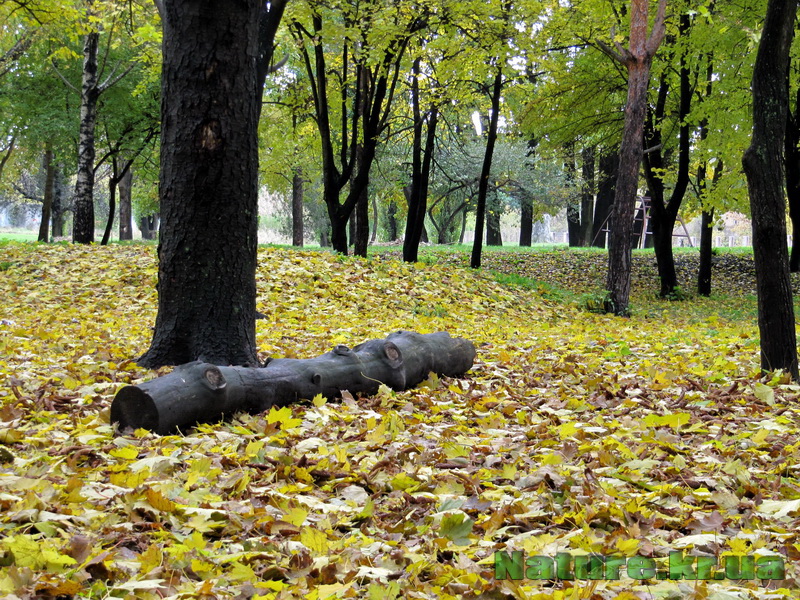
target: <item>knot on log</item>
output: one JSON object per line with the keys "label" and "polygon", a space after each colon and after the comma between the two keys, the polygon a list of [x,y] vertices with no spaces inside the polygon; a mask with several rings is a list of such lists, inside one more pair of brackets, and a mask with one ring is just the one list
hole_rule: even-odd
{"label": "knot on log", "polygon": [[311,359],[274,359],[262,368],[240,367],[221,367],[197,361],[177,367],[172,373],[136,386],[125,386],[117,394],[112,402],[110,415],[112,423],[117,423],[120,431],[129,428],[145,428],[160,434],[166,434],[200,423],[216,422],[238,411],[259,412],[276,405],[285,405],[301,399],[311,399],[320,394],[329,399],[340,397],[343,389],[355,393],[375,394],[382,383],[397,391],[408,389],[425,380],[432,371],[440,376],[461,377],[472,367],[476,352],[473,343],[463,338],[453,338],[445,332],[427,334],[399,331],[382,340],[369,340],[352,349],[339,344],[327,353]]}

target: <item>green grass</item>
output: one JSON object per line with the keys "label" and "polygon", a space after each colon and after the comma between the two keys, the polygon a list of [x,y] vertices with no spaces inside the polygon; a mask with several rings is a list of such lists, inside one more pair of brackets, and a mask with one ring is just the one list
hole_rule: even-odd
{"label": "green grass", "polygon": [[17,241],[30,241],[35,242],[38,238],[38,232],[22,230],[0,230],[0,240]]}

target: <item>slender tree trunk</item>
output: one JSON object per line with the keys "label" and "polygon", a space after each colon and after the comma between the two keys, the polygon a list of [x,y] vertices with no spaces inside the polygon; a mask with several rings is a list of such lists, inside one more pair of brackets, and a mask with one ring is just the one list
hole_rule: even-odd
{"label": "slender tree trunk", "polygon": [[[519,246],[530,247],[532,244],[533,230],[533,196],[523,192],[520,197],[521,213]],[[526,168],[531,169],[535,169],[535,151],[539,141],[532,135],[527,144],[526,161]]]}
{"label": "slender tree trunk", "polygon": [[[698,295],[710,297],[712,280],[713,232],[714,208],[707,206],[705,197],[708,189],[707,178],[707,163],[705,160],[698,168],[697,177],[698,194],[703,209],[701,217],[700,258],[697,287]],[[709,98],[712,94],[714,73],[713,62],[713,53],[709,53],[707,57],[705,99]],[[718,159],[715,164],[711,185],[715,186],[723,172],[723,162]],[[705,116],[700,122],[699,135],[701,142],[707,138],[708,132],[708,120]]]}
{"label": "slender tree trunk", "polygon": [[594,221],[593,208],[594,210],[594,194],[595,148],[591,146],[583,148],[581,155],[582,159],[582,181],[583,183],[581,195],[580,243],[580,246],[586,247],[591,246]]}
{"label": "slender tree trunk", "polygon": [[[673,253],[673,233],[679,210],[689,183],[689,172],[691,145],[691,133],[687,118],[690,112],[692,95],[691,76],[687,61],[686,49],[681,50],[679,76],[679,104],[678,117],[679,121],[678,164],[676,181],[668,202],[665,202],[663,178],[664,164],[663,155],[660,148],[662,140],[660,128],[665,112],[666,99],[668,88],[666,77],[662,76],[655,113],[648,128],[648,144],[653,150],[647,156],[645,163],[645,171],[651,191],[651,220],[653,228],[654,245],[660,281],[660,296],[666,297],[674,293],[678,285]],[[685,13],[680,16],[679,37],[684,38],[688,36],[691,24],[689,13]]]}
{"label": "slender tree trunk", "polygon": [[630,50],[618,48],[622,53],[615,56],[626,66],[628,74],[628,91],[616,189],[609,240],[609,262],[607,278],[608,297],[605,310],[618,315],[628,315],[631,275],[631,240],[640,166],[643,152],[643,135],[651,61],[663,38],[666,0],[660,0],[657,16],[651,34],[647,37],[649,0],[631,0],[631,19]]}
{"label": "slender tree trunk", "polygon": [[397,240],[398,234],[398,229],[396,216],[397,210],[397,204],[392,200],[389,204],[387,211],[387,230],[389,241],[393,241]]}
{"label": "slender tree trunk", "polygon": [[348,246],[355,246],[356,232],[356,223],[357,217],[354,211],[350,216],[348,220]]}
{"label": "slender tree trunk", "polygon": [[479,182],[476,215],[475,235],[470,264],[472,268],[480,268],[487,198],[490,174],[496,138],[500,107],[500,101],[503,82],[502,69],[498,68],[493,84],[491,98],[491,113],[484,159]]}
{"label": "slender tree trunk", "polygon": [[294,168],[292,186],[292,245],[298,247],[303,247],[304,243],[304,231],[303,210],[304,206],[303,189],[303,177],[301,167]]}
{"label": "slender tree trunk", "polygon": [[58,238],[63,237],[63,222],[64,206],[65,186],[63,172],[63,168],[61,164],[56,164],[54,168],[53,202],[51,216],[52,225],[51,230],[51,240]]}
{"label": "slender tree trunk", "polygon": [[52,142],[48,141],[46,147],[44,154],[44,163],[45,177],[44,194],[41,218],[37,241],[47,243],[53,205],[56,167],[54,160],[54,154],[52,148]]}
{"label": "slender tree trunk", "polygon": [[377,200],[374,195],[371,197],[372,217],[372,225],[370,237],[370,244],[374,244],[377,240],[378,222],[379,218],[378,211],[378,204]]}
{"label": "slender tree trunk", "polygon": [[798,0],[769,0],[761,38],[755,62],[752,81],[753,101],[753,131],[751,144],[742,158],[749,189],[758,300],[758,318],[761,342],[761,368],[768,371],[782,369],[789,373],[794,380],[798,380],[797,342],[786,238],[783,160],[782,154],[788,108],[788,89],[786,77]]}
{"label": "slender tree trunk", "polygon": [[700,261],[698,273],[698,284],[697,289],[699,295],[708,297],[711,293],[712,269],[712,264],[713,250],[712,246],[713,238],[713,229],[714,209],[710,208],[702,211],[701,218],[700,247]]}
{"label": "slender tree trunk", "polygon": [[[366,258],[369,239],[369,201],[368,186],[363,186],[358,192],[359,196],[354,210],[355,222],[354,255]],[[363,160],[363,149],[359,148],[357,152],[357,163],[360,170]]]}
{"label": "slender tree trunk", "polygon": [[256,66],[258,19],[261,2],[257,0],[165,0],[163,24],[162,119],[160,190],[162,222],[159,247],[158,313],[151,347],[138,362],[149,368],[198,360],[220,365],[258,365],[255,336],[256,288],[258,142],[257,137],[258,108]]}
{"label": "slender tree trunk", "polygon": [[601,154],[598,165],[599,175],[597,197],[595,202],[594,217],[592,232],[592,245],[601,248],[606,248],[606,233],[602,231],[608,224],[608,218],[614,202],[616,180],[618,175],[618,167],[619,155],[617,151],[607,151]]}
{"label": "slender tree trunk", "polygon": [[521,194],[521,209],[519,246],[531,247],[532,243],[533,219],[533,200],[531,196],[525,193]]}
{"label": "slender tree trunk", "polygon": [[120,217],[119,230],[119,240],[133,240],[132,231],[132,167],[129,167],[123,176],[119,183],[119,213]]}
{"label": "slender tree trunk", "polygon": [[566,186],[568,189],[569,198],[567,206],[567,215],[568,243],[569,247],[576,247],[580,246],[581,221],[581,202],[580,195],[577,191],[576,176],[575,153],[575,148],[574,143],[570,143],[565,149],[566,159],[564,165],[566,177]]}
{"label": "slender tree trunk", "polygon": [[[438,120],[438,109],[433,105],[427,115],[422,114],[419,87],[419,79],[421,67],[421,58],[416,58],[412,66],[411,98],[414,123],[412,146],[412,164],[411,183],[406,196],[408,204],[408,212],[403,249],[403,259],[407,262],[417,262],[419,246],[422,239],[427,208],[427,198],[430,173],[434,149],[435,133]],[[423,132],[427,122],[427,133],[425,137],[425,146],[423,151]]]}
{"label": "slender tree trunk", "polygon": [[94,242],[94,204],[93,189],[94,185],[95,129],[97,114],[97,101],[99,96],[98,79],[98,65],[97,60],[99,33],[91,32],[84,37],[84,54],[81,96],[78,160],[78,168],[74,195],[73,242],[87,244]]}
{"label": "slender tree trunk", "polygon": [[101,245],[106,246],[110,240],[110,235],[112,230],[116,211],[116,193],[119,181],[118,171],[118,162],[115,155],[112,159],[112,172],[109,178],[109,213],[107,221],[101,241]]}

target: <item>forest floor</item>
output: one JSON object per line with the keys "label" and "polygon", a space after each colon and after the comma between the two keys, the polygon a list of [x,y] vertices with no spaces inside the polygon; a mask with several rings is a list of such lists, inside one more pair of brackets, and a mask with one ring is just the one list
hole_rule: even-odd
{"label": "forest floor", "polygon": [[[796,598],[800,592],[800,436],[800,388],[778,373],[760,373],[750,257],[719,254],[712,298],[692,297],[694,267],[683,268],[687,300],[656,299],[653,255],[637,258],[631,319],[588,312],[604,278],[604,253],[572,251],[486,253],[484,272],[461,267],[469,257],[428,250],[411,266],[384,252],[367,260],[281,248],[259,250],[258,308],[268,316],[256,324],[261,357],[315,357],[341,342],[350,346],[403,328],[424,333],[441,330],[473,340],[479,350],[475,366],[462,380],[431,377],[417,389],[327,402],[321,399],[168,436],[114,430],[107,411],[119,388],[163,374],[138,368],[133,361],[146,350],[155,318],[157,264],[153,245],[94,247],[1,243],[0,250],[0,596],[6,598],[246,599],[403,598],[469,599]],[[609,561],[605,571],[586,572],[588,553]],[[516,580],[516,559],[534,558]],[[547,572],[556,557],[560,569]]]}

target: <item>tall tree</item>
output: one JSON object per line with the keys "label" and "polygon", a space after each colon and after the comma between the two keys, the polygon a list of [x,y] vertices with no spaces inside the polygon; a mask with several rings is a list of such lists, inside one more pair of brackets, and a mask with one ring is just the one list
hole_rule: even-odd
{"label": "tall tree", "polygon": [[[96,147],[95,132],[99,99],[102,94],[128,74],[134,65],[130,64],[125,70],[118,62],[101,82],[102,70],[106,65],[99,62],[98,58],[100,39],[99,17],[96,12],[93,0],[88,0],[85,9],[85,19],[88,29],[83,41],[83,66],[80,90],[72,85],[66,77],[61,77],[67,86],[80,93],[80,120],[78,142],[78,168],[76,178],[74,198],[73,239],[75,243],[89,244],[94,241],[95,218],[94,213],[94,191]],[[108,35],[109,47],[113,43]]]}
{"label": "tall tree", "polygon": [[412,167],[410,187],[408,191],[408,212],[403,249],[403,260],[409,262],[416,262],[418,258],[418,250],[424,227],[428,196],[428,191],[432,167],[437,123],[438,123],[438,108],[434,103],[426,112],[421,111],[420,88],[419,81],[421,77],[421,58],[417,57],[413,62],[411,78],[411,98],[413,125],[412,148]]}
{"label": "tall tree", "polygon": [[[651,108],[645,129],[645,138],[648,151],[644,158],[645,173],[650,194],[650,212],[656,258],[660,282],[660,296],[666,297],[675,292],[678,284],[672,248],[675,223],[689,183],[690,173],[691,126],[687,119],[690,111],[693,93],[688,62],[688,49],[685,45],[679,51],[679,93],[678,110],[679,132],[677,176],[669,198],[665,198],[664,174],[666,165],[663,148],[662,126],[665,118],[666,102],[671,85],[666,70],[661,73],[655,106]],[[681,13],[678,31],[679,41],[688,35],[691,21],[689,13]]]}
{"label": "tall tree", "polygon": [[783,162],[784,139],[788,109],[788,96],[787,75],[798,0],[769,0],[753,73],[752,85],[753,101],[753,125],[752,140],[743,157],[743,166],[747,178],[750,201],[758,302],[758,320],[761,339],[761,367],[765,370],[784,369],[794,380],[798,380],[797,342],[786,238]]}
{"label": "tall tree", "polygon": [[649,0],[630,0],[630,37],[628,50],[615,42],[616,50],[603,43],[602,48],[612,57],[626,67],[628,76],[628,93],[625,111],[623,135],[620,151],[619,171],[616,185],[609,240],[609,261],[606,286],[608,291],[606,310],[618,315],[629,315],[629,302],[631,275],[631,241],[640,167],[643,153],[643,135],[647,104],[647,93],[652,60],[665,34],[666,0],[659,0],[657,15],[651,31],[648,36]]}
{"label": "tall tree", "polygon": [[491,110],[484,159],[479,179],[476,215],[475,235],[472,248],[470,266],[474,268],[480,268],[484,228],[486,217],[486,206],[494,147],[497,139],[497,131],[499,118],[501,94],[503,85],[503,74],[502,67],[498,65],[490,93],[491,101]]}
{"label": "tall tree", "polygon": [[199,360],[222,365],[258,364],[255,341],[257,220],[257,175],[258,163],[257,128],[260,98],[255,58],[258,50],[258,20],[262,2],[256,0],[165,0],[162,7],[163,27],[162,120],[160,193],[162,225],[159,246],[158,313],[151,347],[138,361],[147,368]]}
{"label": "tall tree", "polygon": [[[315,118],[321,144],[323,194],[331,225],[331,243],[336,252],[347,254],[347,225],[354,208],[369,184],[370,173],[379,141],[387,126],[404,55],[412,37],[425,26],[425,11],[409,11],[404,3],[387,3],[382,0],[371,0],[360,4],[334,2],[329,5],[311,2],[300,5],[291,16],[291,31],[302,55],[313,99]],[[326,52],[325,43],[339,49],[339,57],[334,59]],[[340,195],[350,185],[343,200]],[[333,107],[334,96],[340,106]],[[338,107],[338,126],[334,121]]]}

